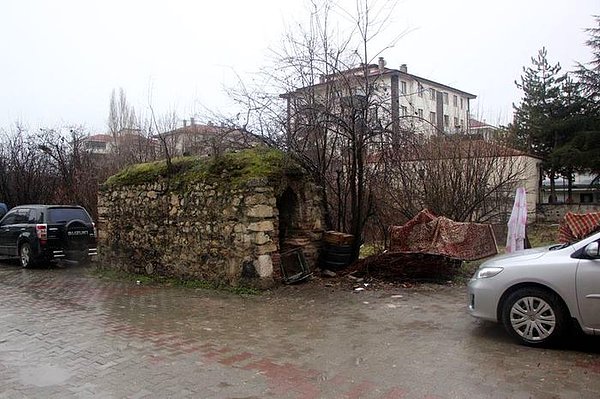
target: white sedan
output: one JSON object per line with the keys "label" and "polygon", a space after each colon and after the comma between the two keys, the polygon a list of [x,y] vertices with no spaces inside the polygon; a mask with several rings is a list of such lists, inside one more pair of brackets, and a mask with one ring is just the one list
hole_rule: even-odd
{"label": "white sedan", "polygon": [[524,344],[538,346],[554,343],[562,337],[576,321],[585,334],[600,334],[600,231],[576,243],[557,245],[520,251],[510,254],[497,256],[483,263],[476,272],[468,284],[468,311],[474,317],[503,323],[509,334]]}

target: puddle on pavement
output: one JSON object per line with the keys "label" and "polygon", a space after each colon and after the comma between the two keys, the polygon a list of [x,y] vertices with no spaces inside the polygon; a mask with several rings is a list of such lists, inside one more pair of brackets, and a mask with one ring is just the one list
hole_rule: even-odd
{"label": "puddle on pavement", "polygon": [[29,385],[33,385],[39,387],[44,387],[58,385],[62,384],[72,376],[67,370],[55,366],[47,365],[21,370],[19,374],[19,378],[22,384]]}

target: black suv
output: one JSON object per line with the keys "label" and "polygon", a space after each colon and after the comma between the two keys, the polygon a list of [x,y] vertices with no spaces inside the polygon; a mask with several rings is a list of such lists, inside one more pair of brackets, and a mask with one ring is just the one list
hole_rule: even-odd
{"label": "black suv", "polygon": [[62,259],[84,261],[88,260],[90,256],[97,255],[97,245],[95,225],[87,211],[83,207],[63,205],[24,205],[12,208],[0,221],[0,255],[20,258],[21,265],[26,268],[36,263]]}

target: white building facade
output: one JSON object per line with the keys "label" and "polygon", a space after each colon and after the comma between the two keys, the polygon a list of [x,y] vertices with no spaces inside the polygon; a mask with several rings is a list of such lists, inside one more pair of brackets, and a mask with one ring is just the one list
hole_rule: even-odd
{"label": "white building facade", "polygon": [[[469,123],[470,101],[477,97],[473,94],[409,73],[406,64],[401,65],[399,69],[386,68],[384,59],[380,56],[378,64],[372,64],[351,69],[334,74],[321,76],[320,82],[314,85],[301,88],[281,96],[288,100],[288,132],[297,131],[308,111],[315,113],[337,113],[347,99],[365,105],[364,100],[377,109],[375,118],[395,134],[406,132],[415,132],[424,137],[447,134],[464,133],[469,132]],[[367,81],[369,88],[365,87]]]}
{"label": "white building facade", "polygon": [[385,60],[380,56],[377,71],[381,86],[389,90],[391,105],[392,118],[399,121],[398,129],[407,123],[421,123],[423,133],[427,135],[465,133],[469,130],[469,123],[470,101],[477,97],[473,94],[409,73],[406,64],[401,65],[399,69],[392,69],[385,67]]}

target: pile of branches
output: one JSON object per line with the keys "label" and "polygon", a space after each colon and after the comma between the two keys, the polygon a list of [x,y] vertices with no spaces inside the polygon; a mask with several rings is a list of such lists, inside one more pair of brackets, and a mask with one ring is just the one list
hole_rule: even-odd
{"label": "pile of branches", "polygon": [[344,271],[344,273],[359,276],[367,276],[378,280],[393,281],[416,280],[424,280],[445,281],[455,276],[461,267],[462,261],[444,256],[419,253],[393,252],[387,252],[382,254],[368,257],[357,261]]}

